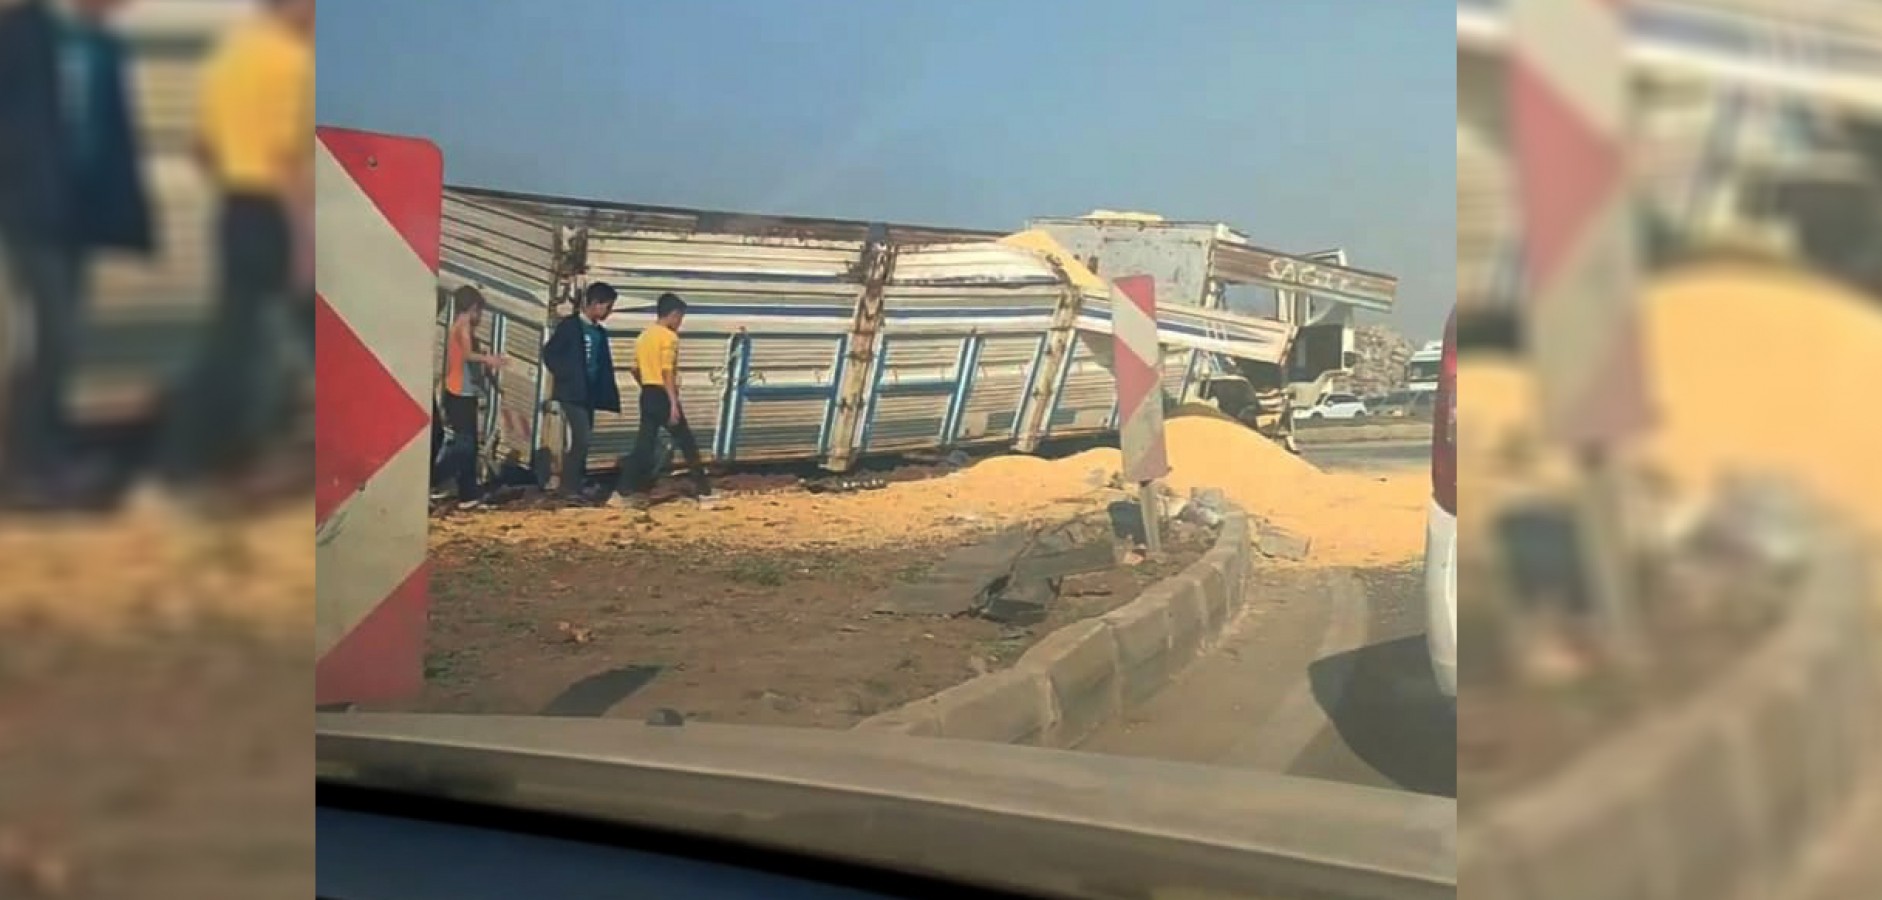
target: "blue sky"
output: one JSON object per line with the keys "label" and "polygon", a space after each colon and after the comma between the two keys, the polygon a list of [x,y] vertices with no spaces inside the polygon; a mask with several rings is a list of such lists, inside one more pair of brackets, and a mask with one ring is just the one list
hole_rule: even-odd
{"label": "blue sky", "polygon": [[1423,0],[964,0],[924,3],[881,0],[324,0],[320,10],[318,115],[323,123],[422,135],[442,146],[452,182],[519,190],[693,207],[1016,229],[1030,216],[1078,214],[1101,207],[1228,222],[1265,246],[1303,251],[1344,245],[1355,265],[1401,276],[1401,308],[1394,323],[1416,340],[1436,336],[1455,295],[1454,5]]}

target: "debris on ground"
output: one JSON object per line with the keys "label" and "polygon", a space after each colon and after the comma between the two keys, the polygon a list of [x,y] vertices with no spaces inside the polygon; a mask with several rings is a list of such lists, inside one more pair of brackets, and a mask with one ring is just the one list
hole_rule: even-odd
{"label": "debris on ground", "polygon": [[818,494],[835,494],[869,490],[880,490],[887,486],[887,481],[879,478],[826,478],[806,481],[804,487],[808,492]]}
{"label": "debris on ground", "polygon": [[[636,545],[631,553],[596,537],[563,543],[456,538],[434,541],[425,695],[392,708],[432,712],[625,716],[636,719],[659,707],[675,708],[689,720],[836,728],[1011,664],[1035,642],[1060,627],[1112,611],[1200,558],[1214,542],[1213,530],[1175,522],[1165,532],[1164,553],[1155,560],[1069,575],[974,586],[985,596],[963,609],[958,591],[939,614],[887,614],[876,611],[881,599],[905,586],[926,583],[951,552],[1002,531],[968,530],[954,541],[914,541],[871,547],[761,547],[734,542],[746,536],[703,537],[690,544]],[[1109,534],[1104,513],[1088,509],[1062,537],[1044,542],[1059,572],[1089,568],[1092,538]],[[1054,524],[1010,526],[1023,538],[1055,532]],[[1001,574],[1010,574],[1028,544],[1023,540]],[[571,639],[563,624],[586,630],[587,641]]]}
{"label": "debris on ground", "polygon": [[1256,528],[1256,548],[1263,555],[1270,558],[1294,561],[1302,561],[1308,557],[1311,546],[1311,538],[1262,522]]}
{"label": "debris on ground", "polygon": [[1225,519],[1230,506],[1221,490],[1213,488],[1196,488],[1191,491],[1190,495],[1178,512],[1178,518],[1211,527],[1219,526]]}
{"label": "debris on ground", "polygon": [[945,616],[963,614],[984,604],[1010,577],[1018,560],[1031,544],[1034,536],[1026,529],[1008,529],[980,542],[951,551],[917,580],[892,585],[883,592],[874,609],[883,614]]}
{"label": "debris on ground", "polygon": [[592,629],[581,627],[566,621],[557,623],[557,631],[566,642],[581,644],[589,643],[593,637]]}

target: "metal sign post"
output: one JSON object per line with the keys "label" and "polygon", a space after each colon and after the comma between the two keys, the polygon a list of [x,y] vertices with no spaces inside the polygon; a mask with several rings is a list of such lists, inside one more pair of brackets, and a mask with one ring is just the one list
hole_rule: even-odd
{"label": "metal sign post", "polygon": [[1623,666],[1641,662],[1644,651],[1636,619],[1622,500],[1624,480],[1620,450],[1653,424],[1636,296],[1636,225],[1628,163],[1631,101],[1625,55],[1628,5],[1624,0],[1514,0],[1508,89],[1523,233],[1523,291],[1526,343],[1539,377],[1542,420],[1550,439],[1574,451],[1585,467],[1581,535],[1592,592],[1613,655]]}
{"label": "metal sign post", "polygon": [[1117,386],[1123,482],[1138,485],[1140,509],[1144,525],[1147,553],[1161,553],[1160,512],[1154,481],[1169,474],[1163,422],[1163,400],[1161,380],[1161,351],[1156,318],[1156,295],[1154,278],[1146,275],[1133,275],[1114,280],[1113,325],[1114,369]]}

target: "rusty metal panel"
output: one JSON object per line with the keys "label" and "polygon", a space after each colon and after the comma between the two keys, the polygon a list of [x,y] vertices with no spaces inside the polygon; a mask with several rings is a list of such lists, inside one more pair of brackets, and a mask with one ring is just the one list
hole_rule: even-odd
{"label": "rusty metal panel", "polygon": [[1060,438],[1109,430],[1115,427],[1114,417],[1117,400],[1116,379],[1111,367],[1110,339],[1106,336],[1095,340],[1081,340],[1075,345],[1056,408],[1048,424],[1048,434]]}
{"label": "rusty metal panel", "polygon": [[984,338],[976,364],[969,374],[971,382],[955,436],[956,443],[1006,442],[1014,438],[1013,431],[1023,404],[1032,367],[1038,354],[1041,335],[999,335]]}
{"label": "rusty metal panel", "polygon": [[[848,330],[849,309],[846,298],[825,293],[795,293],[787,295],[739,291],[736,286],[708,283],[675,291],[688,303],[685,332],[729,336],[745,331],[755,335],[840,336]],[[612,282],[621,295],[610,323],[638,330],[641,322],[652,321],[658,291],[648,289],[639,281]]]}
{"label": "rusty metal panel", "polygon": [[865,430],[864,449],[870,452],[932,448],[940,445],[947,413],[949,394],[940,392],[904,393],[889,385],[883,385],[871,396],[870,417]]}
{"label": "rusty metal panel", "polygon": [[557,280],[556,231],[550,224],[447,192],[442,223],[440,279],[448,289],[467,284],[480,288],[492,307],[520,318],[548,322]]}
{"label": "rusty metal panel", "polygon": [[709,278],[736,280],[736,276],[751,276],[750,281],[779,284],[826,284],[847,281],[857,261],[862,245],[852,242],[769,244],[730,236],[710,235],[676,236],[649,233],[611,234],[591,231],[587,240],[587,265],[590,278],[607,281],[634,279],[656,280],[664,276],[687,281]]}
{"label": "rusty metal panel", "polygon": [[[494,423],[499,457],[520,465],[528,465],[536,448],[545,446],[536,433],[539,378],[543,377],[540,367],[541,344],[547,339],[541,324],[516,317],[502,317],[502,340],[498,350],[509,362],[496,376],[498,400]],[[497,320],[499,316],[486,314],[486,322]]]}
{"label": "rusty metal panel", "polygon": [[1035,332],[1049,328],[1062,289],[1059,275],[1045,259],[1030,251],[995,243],[972,243],[911,248],[900,251],[885,296],[885,330],[893,335]]}
{"label": "rusty metal panel", "polygon": [[[1284,359],[1297,329],[1292,325],[1271,319],[1173,304],[1158,304],[1159,340],[1168,348],[1219,353],[1259,362],[1277,364]],[[1107,296],[1088,297],[1079,313],[1078,327],[1082,332],[1105,335],[1111,334],[1112,297]]]}
{"label": "rusty metal panel", "polygon": [[735,444],[735,458],[745,462],[794,459],[798,460],[814,458],[819,452],[829,399],[748,400],[740,416]]}
{"label": "rusty metal panel", "polygon": [[915,338],[898,337],[893,342],[893,350],[888,356],[889,362],[879,377],[879,384],[892,386],[907,381],[927,381],[953,379],[962,349],[962,339],[957,337]]}
{"label": "rusty metal panel", "polygon": [[1275,289],[1294,290],[1380,312],[1389,312],[1396,301],[1397,277],[1247,245],[1217,242],[1210,265],[1210,276],[1232,283],[1254,284]]}
{"label": "rusty metal panel", "polygon": [[715,235],[754,238],[768,243],[865,242],[873,229],[882,229],[885,241],[896,246],[987,240],[1001,236],[998,232],[932,226],[771,215],[658,206],[550,196],[459,186],[453,190],[557,222],[561,225],[613,233],[663,232],[675,235]]}
{"label": "rusty metal panel", "polygon": [[861,245],[841,242],[767,244],[727,235],[616,234],[589,233],[586,240],[587,280],[611,283],[620,294],[614,321],[637,322],[651,320],[658,295],[671,291],[689,303],[686,333],[728,337],[745,331],[757,335],[843,335],[849,328],[857,285],[854,271],[861,254]]}
{"label": "rusty metal panel", "polygon": [[848,470],[865,443],[864,425],[871,395],[872,380],[880,370],[885,308],[885,292],[893,272],[899,247],[887,241],[886,235],[878,228],[869,232],[856,272],[858,283],[845,343],[845,359],[838,382],[836,412],[825,448],[824,467],[838,472]]}
{"label": "rusty metal panel", "polygon": [[898,256],[892,280],[896,286],[949,285],[985,286],[990,284],[1007,285],[1033,284],[1056,286],[1061,280],[1046,260],[1036,253],[994,242],[926,246],[904,249]]}
{"label": "rusty metal panel", "polygon": [[832,383],[841,345],[841,335],[834,335],[796,339],[783,339],[755,334],[752,338],[746,385],[758,388]]}
{"label": "rusty metal panel", "polygon": [[1101,278],[1108,280],[1128,275],[1149,275],[1156,281],[1159,304],[1201,306],[1208,302],[1209,250],[1223,230],[1212,224],[1066,218],[1033,219],[1028,227],[1045,231]]}
{"label": "rusty metal panel", "polygon": [[885,331],[893,335],[1042,332],[1050,328],[1061,291],[1057,285],[989,285],[980,287],[890,287],[885,294]]}
{"label": "rusty metal panel", "polygon": [[844,342],[843,336],[812,337],[752,335],[746,344],[741,383],[735,393],[736,410],[731,417],[731,433],[724,445],[730,448],[732,458],[748,461],[774,459],[812,459],[821,455],[834,410],[835,386]]}
{"label": "rusty metal panel", "polygon": [[935,447],[944,443],[944,430],[954,399],[962,388],[961,379],[970,375],[960,370],[967,348],[964,336],[930,338],[897,337],[884,342],[876,376],[870,390],[868,416],[864,429],[863,446],[866,451]]}

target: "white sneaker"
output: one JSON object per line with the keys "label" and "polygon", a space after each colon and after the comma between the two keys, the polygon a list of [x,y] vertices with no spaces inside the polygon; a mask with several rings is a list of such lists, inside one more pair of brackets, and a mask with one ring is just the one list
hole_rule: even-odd
{"label": "white sneaker", "polygon": [[479,499],[460,501],[455,508],[459,511],[465,512],[478,510],[484,508],[485,504],[483,500]]}

